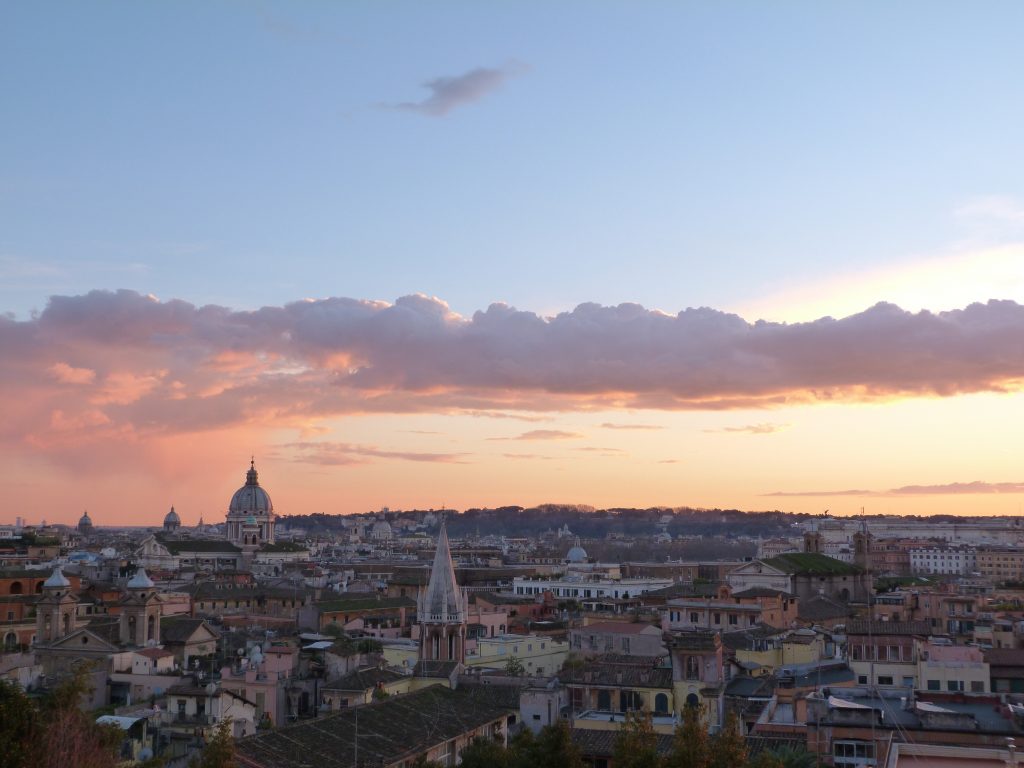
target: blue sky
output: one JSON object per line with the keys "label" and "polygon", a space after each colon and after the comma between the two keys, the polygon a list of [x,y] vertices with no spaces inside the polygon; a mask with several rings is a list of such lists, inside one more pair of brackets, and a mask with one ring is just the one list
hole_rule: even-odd
{"label": "blue sky", "polygon": [[13,507],[30,517],[74,522],[85,504],[98,522],[159,520],[173,503],[186,521],[217,519],[254,453],[284,512],[571,501],[599,505],[685,504],[796,511],[1019,514],[1024,498],[1018,448],[1024,409],[1024,5],[1019,2],[204,2],[7,2],[0,11],[0,401],[19,404],[0,420],[0,461]]}
{"label": "blue sky", "polygon": [[[5,142],[0,151],[0,308],[20,314],[43,308],[47,295],[117,287],[242,308],[328,294],[388,300],[414,291],[439,296],[465,314],[499,299],[543,313],[583,303],[635,301],[672,312],[693,305],[731,308],[795,279],[810,280],[940,252],[961,236],[954,212],[979,196],[1024,197],[1024,98],[1020,85],[1024,9],[1017,3],[259,3],[108,3],[8,4],[1,10],[0,67]],[[501,86],[437,118],[388,106],[427,98],[426,80],[464,75],[478,67],[509,71]]]}

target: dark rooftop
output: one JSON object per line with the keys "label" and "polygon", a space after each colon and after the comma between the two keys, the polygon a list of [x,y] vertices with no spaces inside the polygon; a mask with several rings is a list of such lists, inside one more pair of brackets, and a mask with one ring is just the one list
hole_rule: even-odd
{"label": "dark rooftop", "polygon": [[356,728],[358,722],[359,764],[388,765],[422,754],[428,749],[512,714],[512,709],[497,703],[485,685],[453,691],[442,686],[431,686],[418,692],[383,700],[366,706],[243,739],[237,742],[238,761],[247,768],[354,768]]}
{"label": "dark rooftop", "polygon": [[916,635],[927,636],[935,633],[929,622],[925,621],[903,621],[899,622],[889,621],[872,621],[860,619],[855,619],[848,622],[847,627],[847,635]]}

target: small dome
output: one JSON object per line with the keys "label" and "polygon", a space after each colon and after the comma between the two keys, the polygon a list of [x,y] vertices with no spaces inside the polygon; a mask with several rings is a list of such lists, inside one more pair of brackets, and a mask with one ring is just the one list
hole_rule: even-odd
{"label": "small dome", "polygon": [[379,521],[373,524],[371,532],[371,537],[375,539],[384,539],[391,538],[393,534],[392,526],[386,521]]}
{"label": "small dome", "polygon": [[246,474],[246,484],[237,490],[232,497],[229,506],[229,514],[254,514],[261,515],[273,513],[273,505],[268,493],[259,485],[257,472],[252,461],[249,469]]}
{"label": "small dome", "polygon": [[176,524],[180,525],[181,521],[179,516],[176,512],[174,507],[172,506],[167,514],[164,519],[164,524]]}
{"label": "small dome", "polygon": [[71,586],[70,581],[63,575],[61,567],[57,566],[49,578],[44,582],[43,587],[46,588],[67,588]]}
{"label": "small dome", "polygon": [[573,547],[568,552],[566,556],[566,561],[570,563],[583,563],[587,561],[588,557],[586,550],[581,546],[579,537],[577,536]]}
{"label": "small dome", "polygon": [[145,569],[140,567],[126,585],[128,589],[146,589],[153,588],[155,585],[153,581],[149,578],[145,571]]}
{"label": "small dome", "polygon": [[86,510],[81,517],[78,523],[79,528],[87,526],[90,527],[93,525],[91,518],[89,516]]}

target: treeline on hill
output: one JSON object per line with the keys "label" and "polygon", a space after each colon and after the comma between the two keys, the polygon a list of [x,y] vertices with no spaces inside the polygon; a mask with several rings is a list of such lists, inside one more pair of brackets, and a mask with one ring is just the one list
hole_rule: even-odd
{"label": "treeline on hill", "polygon": [[[575,534],[585,538],[603,538],[610,534],[629,536],[648,536],[657,531],[663,517],[669,517],[664,529],[672,536],[691,536],[742,535],[767,537],[792,534],[794,524],[807,519],[809,515],[778,512],[748,512],[732,509],[700,509],[685,507],[617,508],[602,509],[576,504],[543,504],[535,507],[505,506],[494,508],[472,508],[460,513],[450,510],[445,513],[450,534],[455,537],[476,535],[537,536],[546,531],[567,526]],[[293,526],[305,528],[313,533],[341,532],[347,516],[315,513],[308,515],[285,516],[279,519],[278,526],[286,529]],[[407,516],[421,517],[427,510],[380,512],[386,519],[395,520]]]}

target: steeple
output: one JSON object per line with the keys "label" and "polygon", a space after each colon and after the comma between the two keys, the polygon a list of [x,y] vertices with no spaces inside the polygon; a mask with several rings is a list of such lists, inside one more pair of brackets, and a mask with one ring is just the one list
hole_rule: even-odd
{"label": "steeple", "polygon": [[445,524],[442,522],[434,559],[427,588],[420,601],[418,612],[421,622],[448,624],[464,622],[466,614],[465,599],[457,583]]}
{"label": "steeple", "polygon": [[258,478],[258,474],[255,468],[254,461],[254,457],[251,457],[250,468],[246,474],[246,485],[251,486],[259,486]]}
{"label": "steeple", "polygon": [[417,603],[417,615],[420,626],[420,641],[419,658],[421,665],[427,662],[451,662],[464,663],[466,628],[468,609],[466,596],[457,583],[445,523],[442,521],[432,568],[426,590],[420,593]]}

